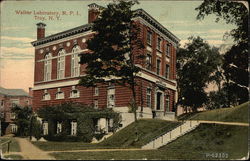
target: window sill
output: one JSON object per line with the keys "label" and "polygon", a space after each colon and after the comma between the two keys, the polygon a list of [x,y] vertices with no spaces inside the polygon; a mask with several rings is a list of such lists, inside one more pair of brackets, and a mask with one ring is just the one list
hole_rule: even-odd
{"label": "window sill", "polygon": [[76,96],[78,97],[69,97],[70,99],[75,98],[80,98],[80,96]]}
{"label": "window sill", "polygon": [[50,101],[52,99],[44,100],[44,99],[41,101]]}
{"label": "window sill", "polygon": [[56,98],[56,100],[59,100],[64,99],[66,98]]}

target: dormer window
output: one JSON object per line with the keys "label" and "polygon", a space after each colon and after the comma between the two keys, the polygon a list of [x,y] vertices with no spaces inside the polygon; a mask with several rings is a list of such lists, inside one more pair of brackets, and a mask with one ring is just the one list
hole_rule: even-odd
{"label": "dormer window", "polygon": [[47,90],[46,88],[44,91],[43,98],[43,100],[50,100],[50,95]]}
{"label": "dormer window", "polygon": [[72,89],[70,93],[70,98],[76,98],[80,97],[80,94],[79,90],[76,89],[75,86],[72,86]]}
{"label": "dormer window", "polygon": [[64,94],[61,90],[61,88],[58,88],[58,92],[56,94],[56,99],[64,99]]}

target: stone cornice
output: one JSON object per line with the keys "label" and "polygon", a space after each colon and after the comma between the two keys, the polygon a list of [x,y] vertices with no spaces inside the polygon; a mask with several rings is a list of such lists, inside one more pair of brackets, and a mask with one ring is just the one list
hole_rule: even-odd
{"label": "stone cornice", "polygon": [[135,16],[137,16],[141,17],[145,20],[150,24],[160,31],[161,32],[168,37],[174,42],[177,44],[179,43],[180,39],[177,37],[167,29],[161,24],[145,11],[142,9],[137,9],[135,12]]}
{"label": "stone cornice", "polygon": [[[71,29],[55,34],[51,35],[41,39],[32,42],[30,43],[34,46],[36,46],[44,44],[67,37],[81,33],[91,30],[93,25],[92,23],[88,24],[87,24]],[[143,19],[153,26],[163,34],[167,36],[170,39],[177,44],[179,43],[180,39],[178,38],[168,30],[151,16],[145,11],[142,9],[138,9],[136,10],[135,11],[135,16],[143,18]]]}

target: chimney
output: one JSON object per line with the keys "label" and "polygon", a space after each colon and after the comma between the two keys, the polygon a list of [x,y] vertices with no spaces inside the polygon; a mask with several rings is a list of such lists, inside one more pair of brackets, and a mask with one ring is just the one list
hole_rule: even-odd
{"label": "chimney", "polygon": [[88,23],[91,23],[96,20],[100,13],[103,8],[104,10],[104,7],[100,6],[95,3],[91,3],[93,4],[88,5]]}
{"label": "chimney", "polygon": [[40,22],[40,23],[35,24],[37,25],[37,40],[38,40],[45,37],[45,28],[46,24]]}

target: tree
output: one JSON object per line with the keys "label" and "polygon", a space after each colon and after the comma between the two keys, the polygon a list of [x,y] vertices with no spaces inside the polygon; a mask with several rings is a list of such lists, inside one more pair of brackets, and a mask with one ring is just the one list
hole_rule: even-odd
{"label": "tree", "polygon": [[79,84],[87,87],[91,87],[95,86],[99,83],[107,83],[104,78],[110,78],[112,83],[117,83],[117,84],[126,86],[131,89],[134,115],[135,121],[137,120],[136,111],[137,107],[136,100],[136,74],[140,71],[139,67],[135,66],[135,59],[141,59],[143,58],[140,52],[143,47],[140,32],[140,28],[132,19],[134,16],[134,11],[131,10],[131,7],[137,2],[133,1],[119,1],[119,3],[114,2],[107,5],[107,8],[103,8],[99,17],[96,21],[94,21],[92,30],[96,33],[94,37],[88,40],[87,43],[88,48],[91,52],[81,55],[81,64],[86,64],[86,75],[81,78]]}
{"label": "tree", "polygon": [[27,106],[25,107],[15,106],[11,109],[14,114],[15,114],[15,118],[14,122],[18,127],[18,129],[16,135],[21,136],[28,136],[29,132],[30,124],[30,119],[32,115],[32,108]]}
{"label": "tree", "polygon": [[[227,89],[228,103],[228,107],[235,102],[242,103],[248,100],[248,89],[249,91],[248,84],[248,11],[242,2],[233,1],[211,0],[205,0],[200,6],[196,8],[199,12],[196,19],[204,19],[204,17],[211,14],[215,14],[217,16],[216,21],[217,22],[223,19],[226,23],[230,24],[234,24],[236,27],[228,33],[224,34],[232,37],[235,43],[224,55],[224,62],[222,67],[224,71],[223,75],[225,76],[226,80],[223,86]],[[235,96],[229,96],[233,94]]]}
{"label": "tree", "polygon": [[189,43],[186,44],[184,48],[178,49],[177,56],[177,72],[178,76],[177,78],[179,98],[178,103],[186,107],[191,107],[195,111],[199,107],[203,105],[207,100],[207,95],[204,89],[208,86],[207,85],[212,79],[217,70],[219,65],[222,61],[217,48],[212,47],[206,42],[198,36],[198,37],[189,37]]}

